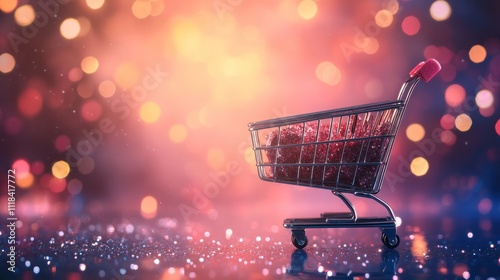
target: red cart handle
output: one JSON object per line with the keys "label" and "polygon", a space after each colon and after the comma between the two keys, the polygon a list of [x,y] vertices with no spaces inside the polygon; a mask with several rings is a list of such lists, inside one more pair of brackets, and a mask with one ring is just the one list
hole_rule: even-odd
{"label": "red cart handle", "polygon": [[427,61],[423,61],[416,65],[410,72],[410,77],[418,76],[423,80],[426,82],[430,81],[441,69],[441,66],[437,60],[433,59],[428,59]]}

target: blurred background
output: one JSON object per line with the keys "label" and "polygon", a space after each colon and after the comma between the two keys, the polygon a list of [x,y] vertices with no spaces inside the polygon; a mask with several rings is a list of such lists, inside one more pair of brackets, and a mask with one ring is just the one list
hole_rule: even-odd
{"label": "blurred background", "polygon": [[[343,206],[325,191],[264,182],[258,179],[247,124],[252,121],[395,99],[412,66],[429,58],[436,58],[444,68],[431,82],[418,85],[410,101],[393,150],[388,171],[380,196],[390,204],[400,218],[434,216],[467,217],[475,219],[483,231],[491,231],[491,217],[499,213],[500,127],[499,93],[500,89],[500,3],[496,1],[351,1],[299,0],[268,1],[228,0],[187,1],[147,0],[112,1],[108,0],[0,0],[0,174],[0,215],[7,216],[7,171],[16,169],[16,208],[19,235],[26,234],[43,226],[77,231],[81,221],[98,220],[104,224],[125,219],[157,222],[170,227],[220,229],[224,233],[262,225],[277,232],[283,217],[311,215],[324,210],[342,210]],[[370,206],[361,201],[357,206],[359,211],[366,214]]]}

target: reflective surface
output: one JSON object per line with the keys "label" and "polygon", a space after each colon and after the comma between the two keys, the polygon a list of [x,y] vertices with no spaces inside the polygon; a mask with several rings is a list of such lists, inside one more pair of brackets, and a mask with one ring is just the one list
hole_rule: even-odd
{"label": "reflective surface", "polygon": [[[500,241],[498,221],[485,220],[491,225],[489,230],[481,229],[481,223],[476,219],[460,219],[448,216],[443,218],[415,217],[404,218],[405,223],[397,229],[402,243],[394,250],[385,248],[380,240],[379,229],[322,229],[306,230],[310,244],[303,250],[295,249],[290,240],[290,232],[277,225],[251,223],[245,227],[243,223],[235,229],[211,228],[207,226],[179,227],[174,220],[164,219],[149,223],[123,220],[116,223],[97,223],[90,217],[46,229],[42,227],[23,238],[18,249],[16,278],[21,279],[243,279],[489,279],[500,279]],[[11,274],[2,269],[2,279],[14,279]],[[6,255],[1,255],[2,268],[6,262]],[[2,244],[6,244],[6,235],[2,232]]]}

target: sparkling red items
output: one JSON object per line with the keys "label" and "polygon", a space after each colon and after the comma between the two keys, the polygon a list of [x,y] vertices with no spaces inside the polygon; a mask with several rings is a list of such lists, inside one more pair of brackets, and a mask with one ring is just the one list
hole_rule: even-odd
{"label": "sparkling red items", "polygon": [[267,137],[267,146],[266,153],[269,163],[273,165],[271,169],[273,178],[279,181],[283,181],[341,187],[355,186],[369,189],[373,185],[379,164],[386,150],[389,141],[388,134],[390,127],[390,123],[380,123],[376,124],[374,118],[368,118],[364,120],[360,117],[352,117],[339,122],[333,122],[327,121],[303,123],[285,126],[271,132]]}

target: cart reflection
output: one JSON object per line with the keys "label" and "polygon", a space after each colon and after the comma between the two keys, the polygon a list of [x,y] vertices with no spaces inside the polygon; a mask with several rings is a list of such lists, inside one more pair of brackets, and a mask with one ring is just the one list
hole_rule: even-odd
{"label": "cart reflection", "polygon": [[299,279],[377,279],[393,279],[393,276],[396,275],[397,269],[397,264],[399,260],[399,254],[397,250],[387,249],[381,252],[381,260],[380,269],[377,271],[366,271],[362,272],[350,271],[344,272],[331,269],[325,269],[317,259],[309,258],[308,253],[304,250],[297,249],[292,253],[289,267],[286,268],[286,275],[297,277]]}

